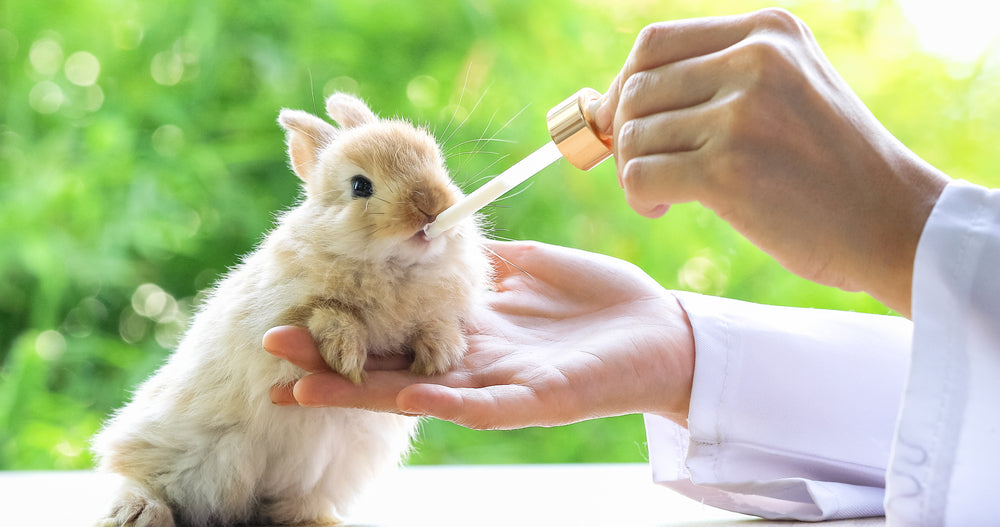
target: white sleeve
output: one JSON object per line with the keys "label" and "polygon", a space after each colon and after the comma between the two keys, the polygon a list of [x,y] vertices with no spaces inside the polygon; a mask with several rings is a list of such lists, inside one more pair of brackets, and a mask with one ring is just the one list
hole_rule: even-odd
{"label": "white sleeve", "polygon": [[712,506],[773,519],[816,520],[881,515],[886,471],[898,409],[907,373],[912,330],[910,321],[897,317],[760,305],[681,292],[678,296],[694,327],[696,361],[688,430],[658,416],[646,415],[647,438],[654,481]]}
{"label": "white sleeve", "polygon": [[912,306],[914,333],[912,361],[887,480],[886,512],[889,524],[923,526],[962,526],[997,525],[1000,517],[1000,317],[1000,192],[956,180],[946,187],[928,219],[918,245],[914,267]]}

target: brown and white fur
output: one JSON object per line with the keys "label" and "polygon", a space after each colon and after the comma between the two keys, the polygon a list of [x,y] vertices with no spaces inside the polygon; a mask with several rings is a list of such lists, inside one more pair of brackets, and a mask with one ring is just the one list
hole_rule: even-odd
{"label": "brown and white fur", "polygon": [[[448,175],[438,146],[430,134],[402,120],[380,119],[357,97],[336,93],[327,100],[327,112],[340,128],[303,111],[283,110],[278,120],[286,130],[291,167],[304,183],[304,200],[279,217],[275,229],[216,285],[168,362],[136,390],[133,400],[115,414],[95,438],[93,447],[102,469],[122,475],[124,483],[102,525],[160,527],[178,525],[199,526],[259,523],[335,522],[383,470],[397,465],[408,449],[416,424],[415,418],[353,409],[278,407],[269,402],[269,387],[301,378],[303,371],[264,352],[261,342],[265,332],[276,325],[307,325],[326,360],[335,370],[357,382],[364,380],[363,365],[368,354],[411,353],[414,373],[431,374],[448,370],[467,350],[462,320],[489,284],[489,267],[475,220],[469,220],[438,238],[426,239],[421,228],[462,196]],[[370,188],[355,178],[367,178]]]}

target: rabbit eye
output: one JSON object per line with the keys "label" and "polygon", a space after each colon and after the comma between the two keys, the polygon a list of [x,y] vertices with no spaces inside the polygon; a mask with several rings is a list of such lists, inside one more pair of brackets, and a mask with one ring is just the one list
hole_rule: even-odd
{"label": "rabbit eye", "polygon": [[356,175],[351,178],[352,196],[356,198],[367,198],[372,196],[374,192],[374,186],[371,180],[364,176],[360,175]]}

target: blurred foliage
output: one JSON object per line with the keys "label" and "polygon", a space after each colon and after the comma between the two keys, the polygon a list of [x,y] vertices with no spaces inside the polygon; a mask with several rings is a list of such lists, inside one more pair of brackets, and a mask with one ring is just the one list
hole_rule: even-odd
{"label": "blurred foliage", "polygon": [[[746,12],[766,2],[725,0],[614,2],[610,0],[380,2],[179,0],[172,2],[9,0],[0,5],[0,390],[0,469],[89,467],[88,440],[100,423],[167,356],[202,290],[255,245],[277,211],[295,203],[298,180],[287,170],[282,134],[274,120],[281,106],[314,110],[331,90],[347,90],[364,96],[379,113],[406,117],[430,126],[444,142],[455,178],[471,187],[546,142],[545,111],[584,85],[604,90],[619,68],[640,28],[664,19]],[[540,240],[610,254],[637,263],[663,285],[765,303],[887,313],[886,309],[866,296],[816,286],[788,274],[697,203],[679,206],[657,221],[643,219],[626,208],[609,162],[586,174],[558,162],[491,214],[497,237]],[[884,124],[911,148],[950,175],[998,186],[997,159],[1000,69],[991,54],[974,64],[955,65],[919,52],[913,32],[891,1],[783,1],[810,25],[830,59]],[[559,428],[477,433],[439,422],[427,422],[414,463],[642,461],[644,453],[641,417],[628,416]]]}

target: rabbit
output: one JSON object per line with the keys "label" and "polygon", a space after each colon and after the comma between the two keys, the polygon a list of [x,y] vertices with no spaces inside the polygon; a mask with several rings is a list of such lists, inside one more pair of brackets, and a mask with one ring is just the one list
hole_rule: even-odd
{"label": "rabbit", "polygon": [[255,249],[215,285],[167,362],[138,388],[131,401],[112,416],[94,438],[93,448],[100,470],[120,474],[123,484],[101,525],[164,527],[178,525],[197,527],[238,524],[337,523],[379,474],[399,464],[409,449],[418,422],[415,417],[353,409],[280,407],[269,402],[269,387],[295,381],[305,372],[266,353],[261,343],[266,330],[279,325],[307,326],[330,367],[358,384],[366,377],[363,368],[367,355],[412,354],[412,372],[429,375],[444,372],[461,360],[467,345],[462,323],[492,282],[478,219],[471,218],[439,238],[428,239],[422,228],[463,196],[445,169],[441,151],[430,133],[403,120],[378,118],[358,97],[337,92],[326,100],[326,111],[339,127],[304,111],[283,109],[277,119],[286,132],[290,168],[302,180],[304,199],[278,217],[274,228]]}

